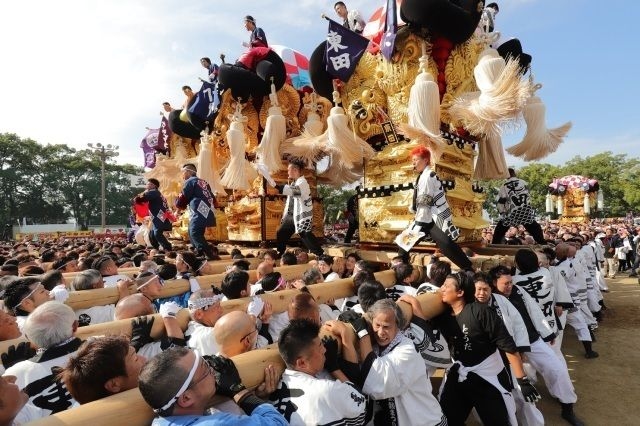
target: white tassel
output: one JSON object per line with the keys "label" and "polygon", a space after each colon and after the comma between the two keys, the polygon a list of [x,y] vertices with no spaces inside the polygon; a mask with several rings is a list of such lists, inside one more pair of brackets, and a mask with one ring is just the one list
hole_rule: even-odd
{"label": "white tassel", "polygon": [[318,108],[317,99],[317,95],[315,92],[311,93],[312,100],[311,104],[304,105],[309,110],[306,121],[304,125],[304,131],[310,136],[318,136],[322,134],[323,129],[324,125],[317,113]]}
{"label": "white tassel", "polygon": [[[539,160],[556,151],[573,124],[569,122],[555,129],[547,129],[545,116],[546,114],[546,107],[542,101],[538,96],[531,96],[523,110],[523,116],[527,125],[526,134],[521,142],[507,149],[507,152],[514,156],[523,158],[527,161]],[[540,83],[534,86],[534,91],[540,88]]]}
{"label": "white tassel", "polygon": [[604,200],[603,191],[601,190],[598,191],[597,200],[597,206],[598,210],[602,210],[604,207]]}
{"label": "white tassel", "polygon": [[197,162],[198,177],[207,181],[214,192],[214,194],[225,194],[224,186],[221,183],[219,174],[214,166],[212,144],[208,139],[210,139],[206,136],[207,132],[205,131],[200,143],[200,150]]}
{"label": "white tassel", "polygon": [[245,155],[245,146],[244,127],[243,122],[247,121],[246,117],[242,115],[241,110],[242,107],[238,101],[235,113],[229,117],[232,121],[226,136],[228,145],[230,150],[230,159],[228,164],[221,179],[221,183],[227,188],[238,190],[248,190],[250,186],[247,174]]}
{"label": "white tassel", "polygon": [[[350,166],[361,163],[365,159],[371,158],[376,153],[368,143],[357,136],[348,126],[348,118],[342,107],[334,106],[331,110],[328,120],[328,148],[336,152],[338,157],[345,165]],[[338,92],[334,91],[334,102],[339,104],[340,98]]]}
{"label": "white tassel", "polygon": [[583,203],[583,207],[585,215],[586,214],[590,214],[590,200],[589,193],[585,192]]}
{"label": "white tassel", "polygon": [[547,194],[546,199],[546,203],[545,205],[547,214],[548,213],[554,213],[552,196],[551,194]]}
{"label": "white tassel", "polygon": [[477,85],[484,88],[479,92],[469,93],[457,98],[450,107],[449,112],[453,119],[462,123],[466,130],[475,135],[487,135],[493,133],[501,133],[501,126],[515,120],[525,104],[531,93],[531,83],[527,80],[522,80],[518,61],[509,59],[503,69],[501,59],[493,58],[486,54],[474,70]]}
{"label": "white tassel", "polygon": [[272,174],[283,168],[282,165],[282,160],[280,156],[280,148],[281,144],[286,138],[286,120],[282,113],[282,111],[277,102],[277,97],[274,84],[272,82],[271,87],[271,93],[269,97],[271,101],[271,105],[269,109],[264,132],[259,146],[256,152],[258,158],[258,162],[264,164]]}
{"label": "white tassel", "polygon": [[557,206],[557,213],[560,215],[562,215],[564,210],[564,205],[563,198],[562,196],[558,196],[557,199],[556,208]]}
{"label": "white tassel", "polygon": [[438,86],[434,78],[428,70],[428,58],[424,41],[422,44],[422,55],[420,59],[420,72],[416,77],[415,82],[410,91],[407,113],[408,113],[408,124],[413,127],[423,132],[430,137],[440,139],[440,96]]}
{"label": "white tassel", "polygon": [[503,148],[501,137],[498,133],[493,133],[485,137],[478,145],[479,154],[478,155],[474,172],[474,178],[479,179],[502,179],[508,177],[508,171]]}

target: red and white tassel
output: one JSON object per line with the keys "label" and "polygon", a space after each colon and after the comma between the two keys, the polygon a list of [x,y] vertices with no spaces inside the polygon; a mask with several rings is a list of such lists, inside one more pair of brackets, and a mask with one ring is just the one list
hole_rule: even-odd
{"label": "red and white tassel", "polygon": [[[527,126],[525,135],[521,142],[508,148],[507,152],[513,156],[520,157],[527,161],[539,160],[556,151],[573,125],[570,121],[554,129],[548,129],[546,125],[546,106],[538,96],[532,95],[523,110],[523,116]],[[534,91],[542,87],[539,83],[533,87]]]}
{"label": "red and white tassel", "polygon": [[270,173],[274,173],[283,168],[282,165],[282,160],[280,156],[280,147],[282,143],[286,138],[286,120],[278,104],[275,86],[272,82],[271,87],[271,93],[269,96],[271,103],[266,121],[265,128],[262,138],[256,153],[258,158],[258,162],[265,165]]}

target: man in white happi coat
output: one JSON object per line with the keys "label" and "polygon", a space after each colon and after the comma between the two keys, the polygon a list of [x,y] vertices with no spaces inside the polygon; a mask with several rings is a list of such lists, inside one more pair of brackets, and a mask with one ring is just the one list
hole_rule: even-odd
{"label": "man in white happi coat", "polygon": [[367,311],[367,318],[371,321],[370,326],[363,317],[352,320],[352,324],[358,336],[363,386],[363,393],[374,399],[374,425],[422,425],[439,426],[446,425],[447,421],[439,404],[433,395],[424,362],[414,347],[414,343],[401,332],[405,327],[405,319],[398,305],[390,299],[382,299],[374,303]]}
{"label": "man in white happi coat", "polygon": [[30,406],[35,406],[36,410],[32,410],[29,416],[29,420],[33,420],[66,410],[78,404],[70,394],[62,382],[58,380],[57,376],[61,368],[65,366],[69,357],[77,351],[82,342],[79,338],[73,337],[78,325],[75,314],[71,308],[54,300],[41,305],[30,314],[25,324],[24,331],[34,345],[38,347],[37,355],[33,358],[19,362],[6,370],[4,376],[15,376],[18,387],[24,391],[29,397]]}
{"label": "man in white happi coat", "polygon": [[309,185],[303,174],[305,164],[303,160],[299,159],[290,159],[288,167],[288,178],[293,182],[286,185],[275,185],[279,192],[287,196],[285,206],[281,223],[276,233],[277,245],[277,249],[280,256],[285,252],[287,242],[294,233],[298,234],[304,243],[308,250],[318,256],[323,254],[323,249],[314,235],[312,231],[313,223],[313,202]]}
{"label": "man in white happi coat", "polygon": [[576,270],[573,266],[573,258],[576,251],[575,247],[566,243],[560,243],[556,248],[557,268],[561,275],[564,279],[571,296],[574,306],[567,314],[567,323],[573,327],[579,340],[581,341],[585,349],[585,357],[590,358],[595,358],[600,355],[592,349],[592,333],[588,325],[597,323],[593,316],[587,317],[590,313],[587,306],[584,306],[586,301],[586,282],[581,278]]}
{"label": "man in white happi coat", "polygon": [[[490,271],[492,290],[504,296],[516,309],[524,323],[530,348],[525,355],[528,362],[542,375],[550,393],[559,400],[562,408],[561,416],[572,425],[583,426],[583,422],[574,415],[573,406],[578,399],[568,373],[566,365],[559,360],[551,348],[543,342],[553,342],[555,334],[533,298],[525,291],[514,285],[510,270],[504,266],[497,266]],[[504,304],[499,304],[500,308],[504,308]],[[505,313],[505,309],[500,309],[501,313]]]}
{"label": "man in white happi coat", "polygon": [[[282,332],[278,344],[279,351],[287,366],[277,387],[270,397],[271,401],[279,412],[285,417],[289,424],[294,426],[339,424],[350,425],[361,425],[365,423],[366,405],[366,398],[356,387],[340,368],[337,351],[337,342],[332,342],[327,339],[323,342],[319,336],[320,326],[313,321],[305,319],[292,320]],[[357,363],[357,357],[353,343],[353,331],[345,324],[335,321],[332,330],[342,341],[342,355],[348,362]],[[316,376],[325,368],[335,380],[321,379]]]}
{"label": "man in white happi coat", "polygon": [[[410,212],[415,213],[415,220],[411,228],[425,234],[412,245],[414,246],[427,237],[432,239],[445,256],[463,270],[472,270],[473,266],[469,259],[455,242],[459,235],[459,231],[452,221],[452,214],[447,201],[442,183],[438,178],[435,172],[431,167],[431,153],[425,146],[421,145],[410,151],[414,170],[418,172],[418,176],[415,182],[412,203],[410,207]],[[401,247],[398,253],[404,263],[409,263],[409,253]]]}

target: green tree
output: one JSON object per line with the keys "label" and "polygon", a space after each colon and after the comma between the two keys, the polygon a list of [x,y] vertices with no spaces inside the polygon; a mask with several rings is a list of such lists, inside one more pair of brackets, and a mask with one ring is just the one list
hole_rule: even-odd
{"label": "green tree", "polygon": [[355,190],[347,190],[326,185],[318,185],[318,194],[323,199],[322,203],[324,211],[324,223],[331,225],[336,223],[346,209],[346,204],[349,197],[355,193]]}

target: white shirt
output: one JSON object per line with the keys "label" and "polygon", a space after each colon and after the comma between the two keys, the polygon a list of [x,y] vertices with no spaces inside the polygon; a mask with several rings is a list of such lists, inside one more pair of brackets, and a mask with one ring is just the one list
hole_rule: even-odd
{"label": "white shirt", "polygon": [[114,321],[115,307],[114,303],[109,305],[101,306],[95,306],[85,309],[80,309],[75,311],[80,326],[93,325],[108,322]]}
{"label": "white shirt", "polygon": [[214,333],[214,328],[203,325],[195,321],[190,321],[185,332],[185,338],[188,337],[187,342],[188,347],[197,350],[200,355],[214,355],[219,352],[219,348],[215,340]]}

